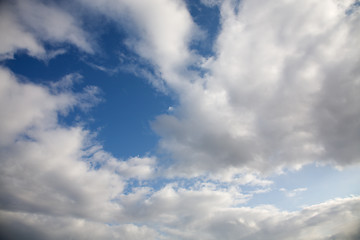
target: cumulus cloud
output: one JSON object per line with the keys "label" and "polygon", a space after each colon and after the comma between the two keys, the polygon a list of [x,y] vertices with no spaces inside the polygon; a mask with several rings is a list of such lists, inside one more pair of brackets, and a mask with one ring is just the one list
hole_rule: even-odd
{"label": "cumulus cloud", "polygon": [[[57,114],[66,113],[66,109],[77,105],[80,98],[75,97],[76,93],[68,92],[69,75],[56,87],[66,90],[53,92],[47,87],[19,82],[9,70],[1,69],[1,88],[3,101],[12,104],[13,109],[1,104],[2,113],[6,113],[1,124],[1,134],[8,137],[0,145],[1,163],[2,167],[0,171],[1,192],[0,203],[1,207],[0,218],[1,227],[0,236],[4,238],[19,239],[25,236],[36,239],[61,239],[65,238],[88,239],[161,239],[219,239],[220,235],[223,239],[263,239],[266,235],[278,239],[324,239],[332,238],[345,239],[354,239],[358,236],[357,227],[359,223],[358,215],[360,199],[356,197],[344,199],[338,199],[318,205],[310,206],[299,212],[283,212],[271,206],[261,206],[254,208],[240,207],[252,196],[242,192],[236,182],[225,185],[200,180],[192,184],[175,181],[157,190],[150,186],[130,186],[130,192],[124,192],[128,179],[137,177],[141,180],[152,175],[154,170],[155,159],[150,157],[144,158],[134,157],[125,162],[118,161],[109,154],[102,150],[101,146],[89,143],[90,134],[79,126],[65,127],[57,124]],[[11,128],[4,128],[11,116],[21,116],[23,109],[19,107],[18,101],[24,101],[29,112],[28,116]],[[253,181],[254,177],[248,176],[249,182]]]}
{"label": "cumulus cloud", "polygon": [[[92,133],[80,126],[62,126],[58,121],[58,116],[66,114],[74,108],[98,102],[97,90],[91,91],[73,92],[71,87],[81,76],[74,74],[67,75],[59,81],[45,86],[37,85],[30,82],[22,82],[8,69],[0,67],[0,110],[2,114],[0,121],[0,159],[1,166],[0,175],[0,187],[1,191],[0,204],[1,208],[0,219],[1,228],[0,233],[1,238],[12,239],[19,239],[25,236],[35,239],[62,239],[67,237],[82,239],[142,239],[146,236],[151,239],[155,239],[156,231],[148,228],[134,225],[127,221],[126,213],[118,199],[123,193],[129,179],[136,179],[143,180],[151,177],[154,173],[155,158],[149,157],[142,158],[136,157],[123,161],[116,159],[106,152],[94,141]],[[94,231],[89,233],[89,228]]]}
{"label": "cumulus cloud", "polygon": [[216,172],[230,168],[247,169],[251,171],[266,173],[280,171],[285,168],[298,169],[305,164],[315,162],[331,162],[335,165],[342,166],[359,163],[360,127],[357,120],[360,114],[359,103],[359,49],[356,44],[360,39],[358,24],[360,15],[358,9],[354,7],[352,13],[347,14],[352,2],[324,1],[258,1],[223,1],[220,8],[221,14],[221,30],[214,47],[217,55],[204,60],[202,66],[207,72],[203,77],[197,77],[192,84],[178,90],[179,94],[179,106],[170,114],[159,116],[153,123],[154,130],[161,136],[160,147],[176,160],[172,171],[178,174],[201,174],[205,172]]}
{"label": "cumulus cloud", "polygon": [[[124,184],[118,176],[109,171],[93,171],[84,159],[84,152],[89,136],[88,132],[80,127],[63,127],[57,123],[58,114],[66,113],[69,109],[80,103],[77,95],[70,92],[52,94],[49,89],[29,83],[21,83],[7,69],[0,68],[1,85],[0,89],[1,95],[1,103],[0,107],[2,114],[0,125],[0,133],[2,137],[0,142],[1,170],[1,187],[2,191],[1,202],[2,207],[7,209],[66,215],[66,214],[82,216],[92,215],[101,217],[101,214],[93,215],[90,210],[94,208],[105,209],[109,208],[107,201],[121,192]],[[93,94],[87,98],[97,98]]]}

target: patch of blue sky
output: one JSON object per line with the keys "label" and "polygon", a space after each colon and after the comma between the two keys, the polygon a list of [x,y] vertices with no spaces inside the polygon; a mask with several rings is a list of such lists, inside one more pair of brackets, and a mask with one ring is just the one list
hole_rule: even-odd
{"label": "patch of blue sky", "polygon": [[343,170],[338,170],[330,166],[317,166],[314,164],[303,167],[301,170],[292,172],[290,171],[281,175],[274,176],[270,178],[274,183],[270,185],[271,191],[266,192],[254,195],[252,199],[246,204],[253,207],[264,204],[271,204],[282,210],[286,210],[291,211],[298,210],[305,206],[321,203],[329,199],[349,197],[353,195],[358,196],[360,195],[360,174],[359,176],[360,166],[348,168],[344,168]]}
{"label": "patch of blue sky", "polygon": [[195,1],[187,0],[186,2],[190,13],[193,17],[193,21],[201,28],[203,36],[199,36],[197,40],[193,41],[191,46],[193,50],[202,56],[207,57],[213,56],[215,53],[213,47],[216,40],[221,27],[220,22],[220,15],[219,8],[215,7],[209,7],[203,4],[199,1]]}
{"label": "patch of blue sky", "polygon": [[360,7],[360,2],[359,0],[355,0],[357,1],[353,1],[355,2],[347,9],[345,13],[347,14],[345,15],[350,15]]}
{"label": "patch of blue sky", "polygon": [[[105,101],[93,110],[93,117],[97,122],[91,126],[95,129],[102,128],[98,133],[98,138],[104,146],[105,150],[110,152],[115,156],[119,158],[125,158],[153,153],[156,149],[157,142],[159,137],[151,130],[150,122],[158,115],[166,112],[173,103],[174,99],[156,89],[144,75],[134,72],[138,68],[145,69],[150,75],[155,76],[151,65],[137,56],[130,50],[126,46],[124,29],[110,22],[106,24],[106,30],[99,41],[102,49],[103,54],[99,58],[90,56],[84,60],[86,64],[92,68],[87,70],[85,78],[91,82],[96,81],[95,85],[99,85],[104,94]],[[90,64],[100,67],[107,66],[100,70]]]}
{"label": "patch of blue sky", "polygon": [[[17,74],[32,82],[39,84],[46,85],[59,80],[67,74],[76,73],[82,75],[82,80],[73,86],[73,91],[80,91],[86,86],[91,85],[99,87],[103,101],[88,112],[76,111],[71,111],[66,115],[59,115],[59,122],[69,126],[77,122],[78,119],[85,120],[85,127],[98,134],[97,139],[104,146],[104,150],[110,152],[115,156],[119,158],[124,159],[134,156],[149,154],[156,151],[157,142],[159,137],[151,130],[150,122],[158,115],[166,112],[173,103],[173,98],[158,91],[145,79],[125,71],[118,71],[114,74],[110,74],[106,71],[100,71],[87,63],[94,62],[96,58],[91,56],[84,58],[79,57],[79,52],[71,47],[66,47],[67,51],[48,61],[48,62],[31,57],[26,54],[16,54],[14,59],[7,60],[4,64]],[[113,36],[107,38],[108,34],[103,35],[104,46],[109,46],[111,42],[113,51],[124,52],[128,52],[125,46],[121,44],[116,45],[115,41],[121,41],[114,28]],[[104,54],[96,64],[103,64],[107,66],[121,67],[121,63],[119,55],[115,59],[110,53],[111,49],[105,49],[110,54]],[[52,46],[47,46],[48,50]]]}
{"label": "patch of blue sky", "polygon": [[170,98],[154,90],[149,84],[145,84],[142,79],[137,78],[132,75],[124,73],[120,73],[115,76],[102,79],[108,83],[101,84],[101,88],[104,93],[105,102],[101,104],[93,110],[93,116],[97,123],[92,126],[96,129],[100,128],[98,139],[103,143],[105,150],[110,152],[117,157],[124,158],[150,153],[155,150],[158,137],[151,129],[150,122],[159,114],[166,112],[171,103]]}

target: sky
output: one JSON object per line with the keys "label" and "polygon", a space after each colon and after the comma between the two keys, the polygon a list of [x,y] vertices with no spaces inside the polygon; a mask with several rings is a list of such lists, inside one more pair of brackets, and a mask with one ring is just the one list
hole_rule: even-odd
{"label": "sky", "polygon": [[0,7],[0,238],[12,240],[78,239],[165,240],[261,239],[278,240],[355,240],[360,238],[360,6],[357,0],[146,0],[2,0]]}

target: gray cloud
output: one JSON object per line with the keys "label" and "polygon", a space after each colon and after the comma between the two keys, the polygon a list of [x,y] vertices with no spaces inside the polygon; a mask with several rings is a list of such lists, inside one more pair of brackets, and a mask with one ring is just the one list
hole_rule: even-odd
{"label": "gray cloud", "polygon": [[35,214],[30,214],[24,213],[0,211],[0,222],[2,227],[0,230],[0,238],[13,240],[22,239],[36,239],[40,240],[53,239],[55,240],[60,239],[85,239],[89,240],[106,239],[134,240],[147,239],[157,239],[158,234],[153,230],[144,226],[138,226],[130,224],[116,225],[107,224],[80,219],[65,217],[58,217]]}
{"label": "gray cloud", "polygon": [[[146,225],[140,226],[129,224],[108,224],[70,217],[59,217],[25,213],[2,211],[0,220],[3,227],[0,232],[1,236],[13,236],[13,240],[26,234],[44,239],[61,239],[66,238],[89,239],[123,239],[130,240],[146,238],[151,239],[219,239],[219,236],[223,239],[294,239],[298,240],[305,239],[315,240],[342,239],[355,240],[359,235],[358,227],[360,220],[357,213],[360,209],[359,198],[338,199],[305,208],[301,211],[293,212],[283,212],[271,206],[261,206],[254,208],[246,208],[242,207],[236,208],[226,207],[220,202],[215,202],[208,200],[209,194],[190,192],[166,192],[170,189],[158,192],[154,198],[162,197],[164,201],[153,202],[148,207],[160,212],[160,215],[153,215],[147,219]],[[186,196],[189,194],[203,198],[206,202],[200,204],[198,199],[192,203],[192,197]],[[166,209],[167,214],[161,211]],[[178,197],[177,201],[173,200]]]}

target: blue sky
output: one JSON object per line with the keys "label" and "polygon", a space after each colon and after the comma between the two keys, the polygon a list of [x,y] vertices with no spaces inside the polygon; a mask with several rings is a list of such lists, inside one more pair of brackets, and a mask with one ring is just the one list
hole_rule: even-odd
{"label": "blue sky", "polygon": [[358,239],[360,219],[360,75],[358,70],[360,53],[359,2],[350,0],[299,1],[229,0],[118,0],[79,0],[73,1],[18,0],[0,2],[0,164],[0,239],[100,239],[300,239]]}

